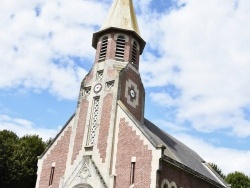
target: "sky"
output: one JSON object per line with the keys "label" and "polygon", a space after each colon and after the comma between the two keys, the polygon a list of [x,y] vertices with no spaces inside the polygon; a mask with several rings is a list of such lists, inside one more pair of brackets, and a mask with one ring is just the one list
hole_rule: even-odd
{"label": "sky", "polygon": [[[145,117],[190,147],[203,157],[205,161],[217,164],[225,174],[238,170],[250,176],[250,52],[250,0],[133,0],[141,35],[147,43],[140,60],[140,72],[146,91],[146,100]],[[92,34],[98,30],[103,22],[111,5],[112,0],[25,0],[21,1],[7,0],[2,0],[0,10],[0,130],[6,129],[14,132],[20,136],[28,134],[37,134],[45,140],[54,137],[75,111],[81,81],[91,68],[94,60],[95,51],[92,47]]]}

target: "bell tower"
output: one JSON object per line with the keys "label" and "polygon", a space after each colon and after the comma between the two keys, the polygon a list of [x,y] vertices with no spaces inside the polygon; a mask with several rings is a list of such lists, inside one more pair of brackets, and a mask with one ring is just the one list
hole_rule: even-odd
{"label": "bell tower", "polygon": [[75,117],[75,121],[71,138],[71,146],[68,157],[72,159],[67,162],[72,164],[70,168],[75,169],[82,159],[92,160],[95,164],[100,176],[106,186],[111,187],[110,184],[113,184],[116,171],[115,168],[115,154],[117,131],[117,111],[118,105],[122,105],[127,112],[133,116],[136,121],[143,122],[144,116],[144,102],[145,94],[144,89],[139,72],[139,58],[145,46],[145,41],[141,38],[133,6],[132,0],[114,0],[113,4],[104,23],[99,31],[93,34],[92,46],[96,49],[96,53],[93,67],[83,80],[81,86],[78,101],[78,106]]}
{"label": "bell tower", "polygon": [[139,56],[142,53],[145,46],[145,41],[141,38],[139,29],[133,5],[132,0],[114,0],[113,4],[104,23],[99,31],[93,34],[92,46],[97,50],[96,57],[96,61],[100,61],[112,59],[118,61],[129,62],[134,65],[138,70],[139,66]]}
{"label": "bell tower", "polygon": [[[116,107],[118,102],[122,103],[137,120],[142,122],[144,114],[144,95],[145,95],[139,72],[139,58],[145,46],[145,41],[141,38],[133,6],[132,0],[114,0],[113,4],[105,21],[100,30],[93,34],[92,46],[96,49],[95,61],[91,70],[82,82],[78,101],[79,107],[77,111],[78,121],[80,121],[83,117],[86,124],[85,129],[85,134],[83,143],[85,147],[95,147],[99,150],[102,160],[105,161],[107,152],[106,151],[108,146],[112,148],[110,141],[112,140],[112,130],[114,130]],[[75,135],[79,134],[77,131]]]}
{"label": "bell tower", "polygon": [[[139,60],[145,46],[145,42],[140,35],[132,0],[114,0],[112,6],[104,23],[99,31],[93,34],[92,46],[96,49],[95,59],[92,68],[82,81],[79,94],[77,108],[75,113],[60,133],[57,140],[47,152],[48,154],[41,159],[39,163],[43,164],[43,169],[39,168],[38,172],[42,175],[38,175],[37,187],[43,187],[43,182],[48,181],[54,187],[78,187],[85,186],[103,188],[108,187],[112,188],[121,186],[116,185],[116,177],[119,177],[117,182],[123,182],[125,178],[129,185],[133,185],[134,177],[129,177],[133,170],[128,170],[125,175],[117,176],[117,172],[122,173],[124,163],[119,164],[122,160],[123,145],[119,144],[130,140],[130,136],[134,136],[133,139],[138,146],[138,150],[128,147],[127,148],[129,152],[136,152],[143,156],[142,150],[148,151],[140,139],[131,129],[131,125],[128,126],[129,130],[123,133],[129,136],[121,136],[121,124],[125,128],[127,125],[126,118],[136,124],[143,124],[144,120],[144,105],[145,93],[139,72]],[[130,160],[136,160],[132,153],[127,156],[126,169],[131,167]],[[53,174],[49,174],[51,164],[53,164]],[[151,164],[151,155],[148,154],[148,160]],[[69,147],[61,148],[63,143]],[[52,152],[61,151],[60,155]],[[146,173],[141,169],[140,174]],[[45,179],[52,176],[52,180]],[[148,175],[152,172],[148,170]],[[60,143],[61,139],[65,140]],[[125,141],[121,140],[125,137]]]}

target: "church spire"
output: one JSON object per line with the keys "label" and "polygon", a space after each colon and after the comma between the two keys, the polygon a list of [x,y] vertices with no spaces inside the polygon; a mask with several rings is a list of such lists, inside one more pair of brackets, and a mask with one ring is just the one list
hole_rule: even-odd
{"label": "church spire", "polygon": [[140,54],[141,54],[144,48],[146,43],[145,42],[140,35],[140,33],[136,17],[132,0],[113,0],[113,3],[111,8],[105,21],[99,31],[93,34],[92,46],[96,49],[97,47],[97,43],[100,37],[107,33],[111,33],[115,30],[121,32],[130,34],[132,36],[137,39],[137,40],[140,45]]}
{"label": "church spire", "polygon": [[136,17],[134,9],[132,0],[114,0],[111,9],[110,9],[107,17],[101,28],[101,30],[103,30],[112,27],[118,28],[126,30],[130,30],[136,32],[139,36],[140,34],[140,33]]}

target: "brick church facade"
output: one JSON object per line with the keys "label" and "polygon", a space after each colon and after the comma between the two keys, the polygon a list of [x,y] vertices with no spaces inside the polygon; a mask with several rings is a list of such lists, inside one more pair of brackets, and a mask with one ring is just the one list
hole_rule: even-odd
{"label": "brick church facade", "polygon": [[145,92],[139,72],[139,58],[143,51],[146,42],[141,38],[134,11],[132,0],[114,0],[106,20],[100,30],[93,35],[92,45],[96,50],[95,60],[91,70],[82,81],[76,110],[45,152],[39,157],[36,188],[152,188],[223,188],[228,186],[211,168],[205,161],[192,150],[179,141],[160,129],[144,117],[144,108]]}

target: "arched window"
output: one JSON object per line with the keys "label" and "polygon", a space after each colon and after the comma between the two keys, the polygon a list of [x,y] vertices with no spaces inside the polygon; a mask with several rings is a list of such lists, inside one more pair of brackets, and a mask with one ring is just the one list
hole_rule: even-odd
{"label": "arched window", "polygon": [[166,179],[164,179],[161,184],[161,188],[170,188],[171,187],[169,181]]}
{"label": "arched window", "polygon": [[104,37],[103,37],[101,45],[100,53],[99,58],[99,60],[105,60],[107,51],[108,39],[108,37],[106,36]]}
{"label": "arched window", "polygon": [[74,188],[91,188],[93,187],[87,184],[79,184],[73,187]]}
{"label": "arched window", "polygon": [[135,65],[137,64],[137,46],[138,46],[137,42],[134,41],[133,43],[132,50],[132,59],[131,63]]}
{"label": "arched window", "polygon": [[115,56],[117,60],[124,60],[124,56],[125,44],[125,37],[121,35],[119,35],[117,39],[116,47],[116,51]]}
{"label": "arched window", "polygon": [[171,188],[177,188],[177,186],[175,182],[171,182]]}

